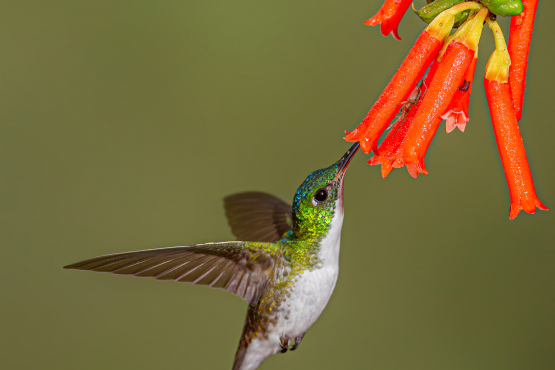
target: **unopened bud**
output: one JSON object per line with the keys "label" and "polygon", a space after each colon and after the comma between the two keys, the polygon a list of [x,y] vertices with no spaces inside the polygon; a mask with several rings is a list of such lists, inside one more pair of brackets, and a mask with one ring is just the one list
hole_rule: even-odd
{"label": "unopened bud", "polygon": [[[425,22],[429,24],[434,20],[437,15],[453,6],[464,2],[466,0],[437,0],[430,3],[419,10],[415,10],[413,3],[413,9],[416,14]],[[460,21],[458,14],[455,20],[455,24]],[[468,15],[468,10],[466,12],[465,20]],[[459,23],[462,24],[464,21]]]}
{"label": "unopened bud", "polygon": [[523,10],[523,5],[521,0],[483,0],[482,3],[493,13],[499,16],[514,16],[520,14]]}

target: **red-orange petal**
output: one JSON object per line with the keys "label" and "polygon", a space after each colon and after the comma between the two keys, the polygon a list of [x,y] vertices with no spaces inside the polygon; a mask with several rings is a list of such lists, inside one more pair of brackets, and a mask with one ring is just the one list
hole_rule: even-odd
{"label": "red-orange petal", "polygon": [[511,95],[510,84],[496,81],[485,78],[484,81],[487,99],[497,144],[508,185],[511,199],[509,218],[514,219],[521,210],[531,214],[535,212],[537,208],[544,210],[549,210],[537,197],[517,120]]}
{"label": "red-orange petal", "polygon": [[454,96],[445,113],[440,117],[446,121],[446,132],[449,133],[458,127],[460,131],[464,132],[466,125],[469,120],[469,115],[468,111],[470,98],[472,87],[472,83],[477,61],[477,52],[474,58],[463,78],[463,82],[456,91]]}
{"label": "red-orange petal", "polygon": [[410,166],[409,170],[414,177],[417,171],[423,174],[427,174],[424,164],[424,157],[441,121],[441,116],[445,111],[462,81],[465,73],[474,58],[474,51],[459,42],[451,42],[438,66],[437,70],[407,134],[401,145],[399,157],[394,165],[400,166],[405,165]]}
{"label": "red-orange petal", "polygon": [[511,61],[509,80],[517,118],[517,120],[521,120],[524,93],[525,89],[526,75],[529,51],[533,28],[535,15],[537,10],[538,0],[522,0],[524,9],[522,13],[516,16],[511,17],[509,42],[508,49],[510,55]]}
{"label": "red-orange petal", "polygon": [[374,105],[372,107],[366,116],[356,129],[348,133],[344,140],[351,142],[355,142],[360,141],[361,148],[367,155],[371,150],[377,152],[377,142],[389,123],[392,121],[399,109],[399,104],[406,100],[424,73],[443,45],[443,41],[431,36],[424,30],[413,47]]}
{"label": "red-orange petal", "polygon": [[[388,174],[395,168],[393,164],[398,158],[400,151],[400,147],[417,112],[422,100],[420,100],[410,109],[407,117],[403,120],[398,122],[390,131],[380,145],[378,150],[380,154],[375,155],[366,163],[373,165],[382,164],[381,169],[382,177],[385,179]],[[438,60],[434,60],[420,86],[421,92],[421,96],[423,96],[431,82],[439,64]]]}
{"label": "red-orange petal", "polygon": [[383,36],[387,36],[390,32],[397,40],[401,40],[398,34],[398,26],[402,18],[413,0],[386,0],[378,13],[363,23],[369,26],[380,24],[380,30]]}

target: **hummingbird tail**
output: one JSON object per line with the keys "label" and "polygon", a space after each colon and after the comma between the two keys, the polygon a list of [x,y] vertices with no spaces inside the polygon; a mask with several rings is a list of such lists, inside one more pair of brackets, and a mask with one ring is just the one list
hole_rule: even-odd
{"label": "hummingbird tail", "polygon": [[247,350],[247,348],[238,348],[235,357],[232,370],[240,370]]}
{"label": "hummingbird tail", "polygon": [[279,339],[276,334],[275,338],[272,337],[264,339],[260,337],[255,338],[245,347],[242,346],[244,340],[242,339],[236,354],[233,366],[233,370],[257,370],[261,363],[270,356],[276,353],[280,350]]}
{"label": "hummingbird tail", "polygon": [[249,307],[239,345],[236,353],[232,370],[256,370],[264,360],[273,354],[277,353],[280,349],[280,343],[278,333],[268,333],[265,335],[256,329],[261,327],[256,321],[254,311]]}
{"label": "hummingbird tail", "polygon": [[232,370],[240,370],[246,354],[249,345],[252,339],[250,334],[252,331],[252,324],[254,317],[251,307],[249,307],[246,317],[238,348],[235,356]]}

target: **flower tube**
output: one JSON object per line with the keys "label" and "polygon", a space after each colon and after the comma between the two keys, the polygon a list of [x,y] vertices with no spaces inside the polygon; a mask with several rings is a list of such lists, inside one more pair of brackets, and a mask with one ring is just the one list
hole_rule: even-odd
{"label": "flower tube", "polygon": [[406,135],[421,102],[418,102],[415,106],[411,108],[408,115],[405,119],[401,120],[394,126],[380,145],[379,150],[380,155],[376,154],[366,163],[373,165],[381,164],[381,173],[384,180],[390,172],[394,169],[393,165],[394,159],[402,142]]}
{"label": "flower tube", "polygon": [[401,40],[398,34],[398,26],[402,18],[413,0],[386,0],[381,8],[376,15],[364,22],[367,26],[372,26],[380,24],[380,30],[383,36],[387,36],[390,32],[396,40]]}
{"label": "flower tube", "polygon": [[508,49],[512,61],[509,71],[509,81],[516,112],[517,120],[521,119],[522,113],[523,99],[525,87],[529,50],[538,0],[523,0],[523,12],[516,16],[511,17],[510,30]]}
{"label": "flower tube", "polygon": [[537,198],[532,177],[519,128],[511,93],[509,81],[509,66],[511,62],[501,30],[497,22],[488,20],[488,24],[494,32],[496,49],[492,54],[487,65],[484,81],[487,99],[497,144],[508,185],[511,199],[509,218],[514,219],[523,210],[528,213],[535,213],[537,207],[542,210],[549,209]]}
{"label": "flower tube", "polygon": [[441,116],[449,105],[462,81],[465,73],[468,69],[474,58],[483,27],[483,23],[488,13],[487,8],[482,8],[473,19],[469,20],[452,36],[431,83],[401,146],[392,167],[398,168],[406,165],[411,176],[417,177],[419,173],[427,174],[424,162],[424,157],[442,119]]}
{"label": "flower tube", "polygon": [[464,132],[466,124],[469,120],[469,116],[468,111],[473,79],[477,61],[478,52],[476,51],[473,61],[465,73],[462,84],[460,85],[446,111],[441,117],[442,119],[446,120],[446,132],[448,133],[452,132],[455,128],[459,128],[460,132]]}
{"label": "flower tube", "polygon": [[377,142],[389,123],[393,120],[400,104],[407,99],[426,70],[441,48],[452,28],[456,14],[467,9],[479,9],[483,7],[476,2],[466,2],[448,9],[435,18],[433,22],[424,30],[403,62],[376,102],[363,120],[355,130],[346,133],[345,140],[351,142],[360,142],[362,150],[367,154],[372,151],[377,154]]}
{"label": "flower tube", "polygon": [[371,165],[381,164],[381,169],[382,177],[385,179],[390,172],[394,169],[393,163],[398,152],[400,146],[407,133],[410,126],[422,101],[422,98],[425,94],[428,85],[430,85],[439,63],[436,59],[430,67],[420,87],[420,100],[412,107],[411,107],[407,116],[404,120],[400,120],[396,125],[395,124],[380,145],[378,150],[379,154],[375,154],[367,163]]}

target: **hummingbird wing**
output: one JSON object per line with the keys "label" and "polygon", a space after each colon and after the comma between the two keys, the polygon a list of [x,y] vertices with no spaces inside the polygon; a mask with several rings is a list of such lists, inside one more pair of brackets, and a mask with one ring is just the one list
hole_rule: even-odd
{"label": "hummingbird wing", "polygon": [[277,245],[269,243],[231,241],[229,242],[200,244],[129,252],[106,255],[65,266],[66,269],[86,270],[144,277],[151,277],[161,280],[172,280],[180,282],[189,282],[199,285],[205,285],[230,291],[252,304],[257,301],[279,253]]}
{"label": "hummingbird wing", "polygon": [[224,205],[229,224],[231,226],[233,234],[240,240],[272,242],[279,240],[292,229],[292,207],[288,204],[280,199],[269,194],[261,192],[246,192],[232,195],[224,198]]}

